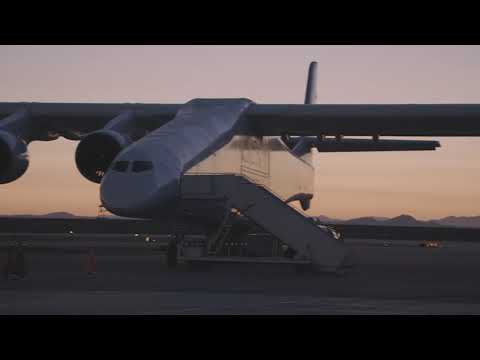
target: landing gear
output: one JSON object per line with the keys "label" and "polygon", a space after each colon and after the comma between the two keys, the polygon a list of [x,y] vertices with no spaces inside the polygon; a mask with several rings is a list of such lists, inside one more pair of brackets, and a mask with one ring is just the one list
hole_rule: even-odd
{"label": "landing gear", "polygon": [[297,252],[293,249],[290,247],[286,246],[286,249],[284,251],[284,257],[293,260],[295,257]]}
{"label": "landing gear", "polygon": [[310,207],[311,203],[311,199],[309,198],[305,198],[307,199],[301,199],[300,202],[301,206],[304,211],[307,211]]}

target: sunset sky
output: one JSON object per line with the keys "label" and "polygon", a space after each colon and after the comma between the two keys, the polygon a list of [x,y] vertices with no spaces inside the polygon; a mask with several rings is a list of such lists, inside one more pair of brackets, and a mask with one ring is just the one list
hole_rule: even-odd
{"label": "sunset sky", "polygon": [[[310,61],[318,60],[319,80],[318,102],[327,104],[358,103],[480,103],[480,46],[0,46],[0,101],[183,103],[195,97],[247,97],[258,103],[303,103],[307,68]],[[480,215],[480,138],[439,138],[443,147],[433,152],[420,152],[316,154],[316,191],[310,215],[322,214],[338,218],[349,218],[361,216],[395,216],[407,213],[419,219],[437,218],[450,215],[465,216]],[[27,173],[15,182],[0,186],[0,214],[40,214],[57,211],[66,211],[81,215],[97,215],[99,200],[99,186],[84,179],[76,169],[74,161],[75,142],[62,139],[52,142],[32,142],[29,147],[31,163]]]}

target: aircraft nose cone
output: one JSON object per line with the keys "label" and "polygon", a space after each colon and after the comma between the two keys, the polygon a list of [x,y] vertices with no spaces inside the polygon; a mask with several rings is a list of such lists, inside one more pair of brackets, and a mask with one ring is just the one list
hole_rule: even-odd
{"label": "aircraft nose cone", "polygon": [[135,217],[150,217],[155,216],[155,213],[173,201],[177,197],[179,185],[179,177],[176,172],[161,164],[156,164],[152,161],[139,160],[130,160],[126,158],[115,159],[112,167],[107,172],[104,177],[101,184],[100,191],[101,200],[106,209],[115,214],[120,216]]}

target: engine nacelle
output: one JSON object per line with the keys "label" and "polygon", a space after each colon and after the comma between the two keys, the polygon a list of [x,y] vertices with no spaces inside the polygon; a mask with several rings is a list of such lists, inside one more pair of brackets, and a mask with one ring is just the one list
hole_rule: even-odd
{"label": "engine nacelle", "polygon": [[12,182],[21,177],[26,171],[29,165],[29,159],[28,155],[27,144],[25,141],[11,133],[6,131],[0,130],[0,184],[4,184]]}
{"label": "engine nacelle", "polygon": [[105,173],[119,152],[131,144],[130,138],[123,134],[113,130],[103,130],[94,132],[86,136],[79,144],[76,150],[75,159],[77,167],[81,174],[87,179],[93,182],[100,183]]}

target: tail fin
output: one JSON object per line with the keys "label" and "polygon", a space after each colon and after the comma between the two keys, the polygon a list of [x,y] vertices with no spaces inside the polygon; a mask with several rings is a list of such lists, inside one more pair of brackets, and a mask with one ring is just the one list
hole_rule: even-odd
{"label": "tail fin", "polygon": [[314,104],[316,103],[317,95],[317,62],[311,62],[309,67],[307,83],[306,89],[305,100],[304,104]]}

